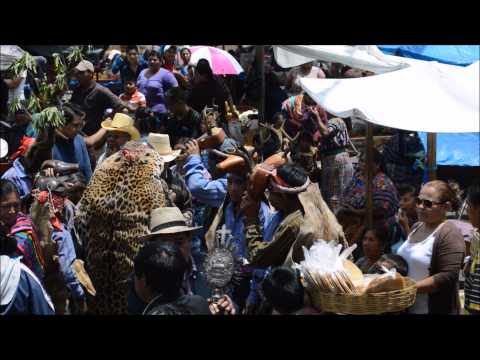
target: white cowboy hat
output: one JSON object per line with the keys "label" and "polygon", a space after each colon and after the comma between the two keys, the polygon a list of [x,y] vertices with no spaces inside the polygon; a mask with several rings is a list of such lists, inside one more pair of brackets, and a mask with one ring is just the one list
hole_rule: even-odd
{"label": "white cowboy hat", "polygon": [[161,157],[163,161],[167,163],[172,161],[181,154],[181,150],[172,150],[170,143],[169,134],[149,133],[147,140],[148,143],[158,152]]}
{"label": "white cowboy hat", "polygon": [[165,207],[152,210],[150,220],[149,234],[141,237],[140,239],[147,239],[155,235],[160,234],[171,234],[195,231],[196,230],[202,228],[201,226],[193,227],[189,227],[186,222],[186,219],[177,207]]}
{"label": "white cowboy hat", "polygon": [[8,143],[2,138],[0,138],[0,158],[4,158],[8,153]]}
{"label": "white cowboy hat", "polygon": [[125,114],[121,113],[116,113],[112,119],[108,118],[101,123],[101,127],[109,131],[118,131],[128,133],[133,141],[137,141],[140,140],[141,136],[138,130],[135,128],[133,119],[129,116]]}

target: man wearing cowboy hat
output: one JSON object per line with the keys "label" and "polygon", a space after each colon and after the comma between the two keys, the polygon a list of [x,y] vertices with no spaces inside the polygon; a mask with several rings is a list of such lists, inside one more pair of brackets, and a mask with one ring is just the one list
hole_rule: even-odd
{"label": "man wearing cowboy hat", "polygon": [[[185,260],[188,264],[188,271],[185,275],[184,281],[182,287],[182,292],[187,295],[199,295],[205,298],[211,297],[211,291],[200,271],[199,271],[191,253],[191,240],[194,231],[201,227],[192,227],[187,225],[185,218],[178,208],[174,207],[164,207],[155,209],[151,212],[150,223],[150,233],[139,239],[148,242],[155,242],[157,241],[174,245],[178,247]],[[129,313],[135,313],[142,312],[146,305],[139,297],[133,285],[128,297],[129,305]],[[234,312],[233,306],[230,304],[225,307],[230,313]],[[227,300],[231,301],[227,296]]]}
{"label": "man wearing cowboy hat", "polygon": [[171,148],[169,136],[168,134],[149,133],[147,140],[147,142],[160,156],[166,165],[161,175],[163,180],[165,181],[169,188],[169,193],[172,203],[180,209],[184,216],[188,219],[187,221],[191,226],[193,218],[192,197],[183,178],[177,170],[177,165],[170,166],[177,159],[181,152],[181,150],[174,150]]}
{"label": "man wearing cowboy hat", "polygon": [[100,157],[97,162],[97,165],[101,164],[108,156],[118,151],[129,141],[139,141],[141,137],[139,131],[135,128],[133,119],[128,115],[121,113],[116,113],[113,119],[108,118],[101,123],[101,127],[107,131],[107,147],[104,153]]}

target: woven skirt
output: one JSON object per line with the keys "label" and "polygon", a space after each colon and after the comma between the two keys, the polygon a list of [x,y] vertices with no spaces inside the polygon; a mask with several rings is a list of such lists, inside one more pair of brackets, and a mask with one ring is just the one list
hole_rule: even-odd
{"label": "woven skirt", "polygon": [[353,178],[354,172],[353,166],[350,157],[347,152],[342,152],[334,155],[327,156],[322,159],[322,179],[321,188],[324,199],[332,210],[333,212],[339,206],[338,202],[339,202],[345,189]]}

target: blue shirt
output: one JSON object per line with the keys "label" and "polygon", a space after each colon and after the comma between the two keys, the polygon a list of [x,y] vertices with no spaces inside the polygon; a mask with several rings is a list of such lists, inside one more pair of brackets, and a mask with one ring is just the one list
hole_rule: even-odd
{"label": "blue shirt", "polygon": [[[250,292],[247,301],[252,304],[256,304],[258,301],[258,292],[257,290],[260,283],[261,283],[268,273],[269,269],[255,269],[253,273],[252,279],[250,285]],[[271,241],[276,230],[284,218],[283,214],[279,212],[274,212],[268,220],[267,226],[263,228],[263,240],[267,242]]]}
{"label": "blue shirt", "polygon": [[76,135],[72,142],[72,140],[57,139],[53,148],[53,159],[63,161],[69,163],[75,163],[79,164],[80,171],[86,178],[87,182],[89,181],[92,175],[92,171],[91,166],[90,159],[85,141],[83,137],[79,135]]}
{"label": "blue shirt", "polygon": [[190,155],[187,160],[184,166],[185,172],[185,181],[188,188],[194,198],[200,202],[213,207],[220,207],[224,200],[227,193],[227,181],[226,177],[218,178],[220,179],[213,180],[210,174],[204,165],[200,156],[198,155]]}
{"label": "blue shirt", "polygon": [[74,298],[79,299],[85,296],[84,292],[72,268],[72,264],[76,259],[76,254],[74,244],[70,233],[62,223],[62,230],[53,229],[52,240],[57,244],[59,260],[60,270],[65,280],[67,287]]}
{"label": "blue shirt", "polygon": [[[234,209],[234,205],[231,201],[226,207],[224,211],[224,223],[227,229],[230,230],[236,247],[235,255],[244,258],[248,258],[247,254],[248,252],[245,240],[244,227],[244,222],[245,216],[241,214],[235,215]],[[261,201],[260,206],[259,217],[260,223],[265,230],[269,218],[270,214],[270,210],[267,204]]]}
{"label": "blue shirt", "polygon": [[32,179],[27,175],[24,167],[20,161],[20,157],[13,162],[12,167],[8,171],[3,174],[2,179],[8,180],[15,184],[18,190],[21,200],[25,199],[32,191]]}
{"label": "blue shirt", "polygon": [[118,55],[114,58],[111,69],[113,74],[120,72],[121,82],[123,87],[127,79],[132,80],[136,83],[136,82],[141,71],[148,67],[148,63],[144,59],[140,57],[139,59],[137,71],[133,72],[128,63],[122,56]]}

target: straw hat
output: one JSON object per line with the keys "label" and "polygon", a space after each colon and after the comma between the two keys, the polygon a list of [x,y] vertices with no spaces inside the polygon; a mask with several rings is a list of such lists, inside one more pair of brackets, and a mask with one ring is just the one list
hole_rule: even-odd
{"label": "straw hat", "polygon": [[172,150],[170,143],[169,134],[149,133],[147,141],[160,155],[164,162],[170,162],[174,160],[181,152],[181,150]]}
{"label": "straw hat", "polygon": [[141,137],[139,131],[134,127],[134,123],[133,119],[129,116],[125,114],[120,113],[116,113],[113,119],[108,118],[100,124],[103,128],[109,131],[117,131],[124,132],[130,134],[131,140],[138,141]]}
{"label": "straw hat", "polygon": [[0,138],[0,158],[4,158],[8,153],[8,143],[2,138]]}
{"label": "straw hat", "polygon": [[150,220],[150,234],[141,237],[141,239],[147,239],[155,235],[160,234],[171,234],[194,231],[203,227],[199,226],[195,227],[189,227],[186,222],[186,219],[177,207],[164,207],[152,210]]}

